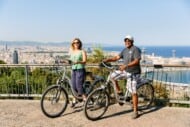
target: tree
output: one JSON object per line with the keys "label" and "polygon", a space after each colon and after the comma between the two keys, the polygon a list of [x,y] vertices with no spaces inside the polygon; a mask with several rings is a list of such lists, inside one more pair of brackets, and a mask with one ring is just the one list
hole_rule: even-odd
{"label": "tree", "polygon": [[2,60],[0,60],[0,64],[5,64],[7,63]]}
{"label": "tree", "polygon": [[104,56],[104,52],[103,52],[102,48],[98,47],[96,48],[94,48],[91,55],[88,57],[88,63],[99,63],[103,60]]}

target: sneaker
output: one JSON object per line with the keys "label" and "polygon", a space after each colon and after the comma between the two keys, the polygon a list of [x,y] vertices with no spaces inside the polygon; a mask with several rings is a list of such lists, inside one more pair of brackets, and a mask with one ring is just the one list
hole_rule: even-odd
{"label": "sneaker", "polygon": [[126,101],[130,101],[132,99],[130,97],[126,97],[125,100]]}
{"label": "sneaker", "polygon": [[117,103],[121,106],[123,106],[125,104],[122,102]]}
{"label": "sneaker", "polygon": [[[123,92],[116,93],[118,94],[118,99],[121,101],[125,100],[124,99],[123,94]],[[122,106],[123,106],[124,103],[123,102],[119,102],[119,105]]]}
{"label": "sneaker", "polygon": [[75,108],[75,107],[77,103],[78,102],[71,102],[71,106],[69,107],[74,108]]}
{"label": "sneaker", "polygon": [[131,119],[134,119],[138,118],[139,115],[138,112],[133,112],[131,117],[133,118]]}
{"label": "sneaker", "polygon": [[120,93],[116,93],[118,94],[118,98],[122,100],[124,99],[124,95],[123,92],[118,92]]}

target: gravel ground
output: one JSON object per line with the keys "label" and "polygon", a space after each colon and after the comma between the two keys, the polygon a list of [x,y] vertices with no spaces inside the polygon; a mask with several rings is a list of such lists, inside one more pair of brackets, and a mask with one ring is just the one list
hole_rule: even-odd
{"label": "gravel ground", "polygon": [[122,126],[133,127],[190,127],[190,108],[163,107],[152,107],[151,109],[144,111],[140,111],[140,117],[134,120],[130,118],[132,111],[128,105],[120,106],[117,104],[110,106],[105,114],[102,119],[95,121],[90,121],[85,118],[82,108],[72,109],[68,106],[66,112],[61,116],[57,118],[49,118],[44,115],[41,111],[40,104],[39,100],[0,100],[0,127],[118,127]]}

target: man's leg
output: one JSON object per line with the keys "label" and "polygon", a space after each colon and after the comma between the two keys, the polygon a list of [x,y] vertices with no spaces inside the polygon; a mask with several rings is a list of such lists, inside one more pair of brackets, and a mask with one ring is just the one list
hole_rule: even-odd
{"label": "man's leg", "polygon": [[139,115],[138,114],[138,95],[135,93],[134,92],[132,96],[133,106],[133,110],[132,119],[136,119]]}
{"label": "man's leg", "polygon": [[132,94],[133,108],[133,112],[134,110],[132,118],[135,119],[139,116],[138,113],[138,101],[137,86],[137,80],[139,79],[140,75],[136,75],[135,77],[134,75],[132,82],[131,81],[132,85]]}
{"label": "man's leg", "polygon": [[138,111],[138,95],[136,93],[132,95],[133,105],[133,111],[136,112]]}
{"label": "man's leg", "polygon": [[123,77],[125,77],[125,73],[123,71],[117,70],[111,74],[111,77],[115,84],[116,89],[117,93],[122,93],[122,92],[119,85],[117,80]]}
{"label": "man's leg", "polygon": [[[119,100],[123,98],[123,93],[120,89],[119,84],[118,86],[118,81],[116,80],[114,81],[113,79],[115,86],[115,88],[117,93],[117,97]],[[123,102],[119,102],[119,104],[121,107],[124,103]]]}
{"label": "man's leg", "polygon": [[119,88],[118,81],[115,81],[115,82],[117,93],[121,93],[120,86]]}

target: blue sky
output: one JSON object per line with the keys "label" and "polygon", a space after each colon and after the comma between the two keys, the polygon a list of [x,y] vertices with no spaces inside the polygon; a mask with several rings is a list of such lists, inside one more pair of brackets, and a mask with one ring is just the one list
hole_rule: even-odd
{"label": "blue sky", "polygon": [[71,41],[74,37],[78,37],[85,43],[113,45],[123,45],[123,37],[129,34],[134,36],[136,45],[175,45],[179,46],[190,45],[190,4],[189,0],[0,0],[0,40],[13,41],[32,41],[55,42]]}

